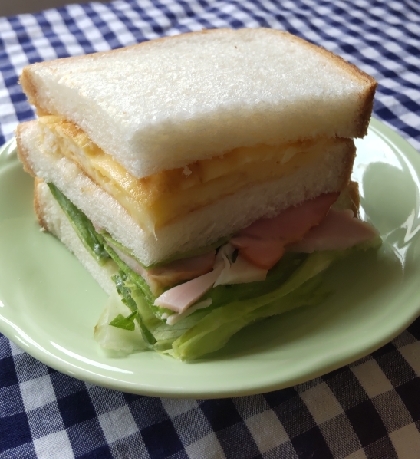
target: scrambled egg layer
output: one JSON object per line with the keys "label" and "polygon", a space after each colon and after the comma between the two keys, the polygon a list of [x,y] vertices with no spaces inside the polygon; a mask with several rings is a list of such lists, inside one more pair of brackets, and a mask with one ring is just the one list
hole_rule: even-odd
{"label": "scrambled egg layer", "polygon": [[194,162],[182,168],[163,171],[153,175],[139,179],[130,174],[125,168],[91,141],[85,133],[74,124],[56,116],[43,116],[38,119],[44,128],[44,137],[48,131],[54,135],[54,154],[65,157],[77,163],[80,167],[94,182],[117,200],[139,224],[144,230],[153,231],[199,208],[210,204],[245,187],[285,176],[306,164],[316,161],[336,142],[346,141],[342,139],[319,139],[286,144],[279,146],[258,145],[251,147],[240,147],[213,158]]}

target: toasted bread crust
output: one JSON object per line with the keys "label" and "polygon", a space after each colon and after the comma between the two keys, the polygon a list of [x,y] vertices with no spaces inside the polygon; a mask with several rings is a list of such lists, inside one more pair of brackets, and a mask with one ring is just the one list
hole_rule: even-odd
{"label": "toasted bread crust", "polygon": [[354,211],[355,215],[359,215],[360,201],[360,197],[358,184],[355,182],[350,182],[348,186],[349,194],[350,198],[352,202],[351,209]]}
{"label": "toasted bread crust", "polygon": [[28,121],[30,122],[20,123],[17,127],[15,133],[17,145],[17,155],[19,159],[23,165],[24,170],[28,173],[33,177],[36,177],[28,158],[29,154],[22,140],[22,134],[27,127],[30,123],[34,123],[37,121]]}
{"label": "toasted bread crust", "polygon": [[43,230],[48,231],[49,231],[49,229],[44,217],[43,208],[40,202],[38,194],[39,189],[38,185],[44,182],[43,181],[43,180],[37,177],[35,177],[34,199],[34,208],[37,218],[39,224]]}
{"label": "toasted bread crust", "polygon": [[19,159],[23,166],[24,170],[32,176],[35,180],[35,189],[33,201],[35,213],[39,224],[44,231],[49,231],[48,226],[45,220],[42,207],[39,200],[38,193],[38,185],[44,181],[41,178],[37,177],[30,163],[29,157],[30,153],[26,147],[25,143],[22,139],[23,134],[26,129],[30,128],[31,125],[36,123],[36,121],[30,121],[28,122],[20,123],[16,129],[17,153]]}
{"label": "toasted bread crust", "polygon": [[333,207],[337,209],[348,209],[352,210],[354,215],[359,218],[360,197],[359,193],[358,184],[355,182],[350,181],[346,188],[343,189],[338,199],[334,204]]}

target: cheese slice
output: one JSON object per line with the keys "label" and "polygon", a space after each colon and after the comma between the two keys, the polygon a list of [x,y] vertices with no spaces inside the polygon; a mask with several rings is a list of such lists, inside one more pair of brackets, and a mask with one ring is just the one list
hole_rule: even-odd
{"label": "cheese slice", "polygon": [[259,145],[237,148],[214,158],[198,161],[181,168],[163,171],[147,177],[137,178],[132,175],[120,164],[91,141],[85,133],[74,124],[56,116],[44,116],[39,118],[44,143],[53,155],[63,156],[77,163],[83,171],[87,175],[122,205],[139,225],[144,230],[152,232],[195,210],[212,203],[243,188],[262,182],[277,179],[291,173],[302,166],[316,161],[334,145],[341,142],[353,142],[349,139],[336,139],[324,138],[290,143],[280,146]]}

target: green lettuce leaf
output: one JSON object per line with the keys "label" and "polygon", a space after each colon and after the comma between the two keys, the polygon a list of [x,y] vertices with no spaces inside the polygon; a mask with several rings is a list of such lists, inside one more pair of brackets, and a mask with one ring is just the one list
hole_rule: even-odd
{"label": "green lettuce leaf", "polygon": [[133,331],[135,328],[135,324],[134,322],[137,317],[138,312],[134,312],[127,317],[126,318],[123,314],[119,314],[112,320],[111,320],[109,324],[114,327],[123,329],[129,331]]}
{"label": "green lettuce leaf", "polygon": [[104,246],[103,238],[97,233],[89,219],[67,198],[63,194],[56,186],[51,183],[48,183],[49,189],[61,208],[67,216],[75,231],[87,249],[92,255],[98,263],[102,265],[110,260],[110,256]]}
{"label": "green lettuce leaf", "polygon": [[[145,342],[150,346],[154,345],[156,341],[148,326],[147,319],[149,319],[150,314],[148,309],[144,310],[141,306],[147,306],[143,293],[140,297],[141,301],[137,301],[136,292],[140,288],[135,284],[131,284],[129,279],[125,273],[121,271],[121,272],[113,277],[114,283],[115,281],[117,291],[121,298],[121,300],[132,312],[138,323]],[[117,321],[117,326],[113,320],[109,324],[116,327],[122,323]],[[154,315],[152,319],[155,319]]]}
{"label": "green lettuce leaf", "polygon": [[[123,316],[127,314],[127,306],[123,304],[116,290],[108,299],[102,312],[94,329],[94,337],[103,350],[111,356],[122,357],[130,354],[134,352],[144,351],[151,347],[144,340],[137,321],[133,319],[134,330],[129,330],[122,328],[109,325],[113,318]],[[134,313],[129,316],[133,316]]]}
{"label": "green lettuce leaf", "polygon": [[[286,281],[273,290],[259,296],[253,296],[249,299],[238,299],[212,311],[191,328],[174,341],[172,348],[168,353],[174,357],[184,360],[192,360],[219,349],[225,345],[232,335],[252,322],[276,314],[282,313],[305,304],[313,304],[316,298],[319,302],[320,296],[313,293],[319,286],[320,279],[309,282],[328,268],[332,262],[340,256],[340,252],[317,252],[307,257],[305,261],[300,265]],[[302,288],[302,292],[293,299],[293,293]],[[295,301],[298,297],[300,301]]]}

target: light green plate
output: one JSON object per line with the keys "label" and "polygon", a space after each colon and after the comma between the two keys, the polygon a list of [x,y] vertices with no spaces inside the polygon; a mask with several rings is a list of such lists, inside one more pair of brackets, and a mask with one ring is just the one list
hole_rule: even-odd
{"label": "light green plate", "polygon": [[39,230],[32,207],[32,179],[24,173],[16,158],[13,145],[7,145],[0,151],[0,330],[22,348],[47,365],[77,378],[114,389],[148,395],[205,398],[243,395],[279,389],[320,375],[353,361],[386,343],[415,319],[420,310],[420,182],[420,156],[411,146],[379,121],[372,120],[367,138],[358,142],[358,155],[354,171],[355,180],[359,181],[365,215],[379,230],[385,243],[378,254],[370,252],[359,254],[343,262],[330,272],[329,280],[336,293],[325,303],[316,307],[301,309],[254,325],[238,334],[225,349],[207,360],[189,364],[179,362],[152,352],[145,352],[118,359],[105,356],[93,340],[93,328],[107,297],[71,254],[53,237]]}

